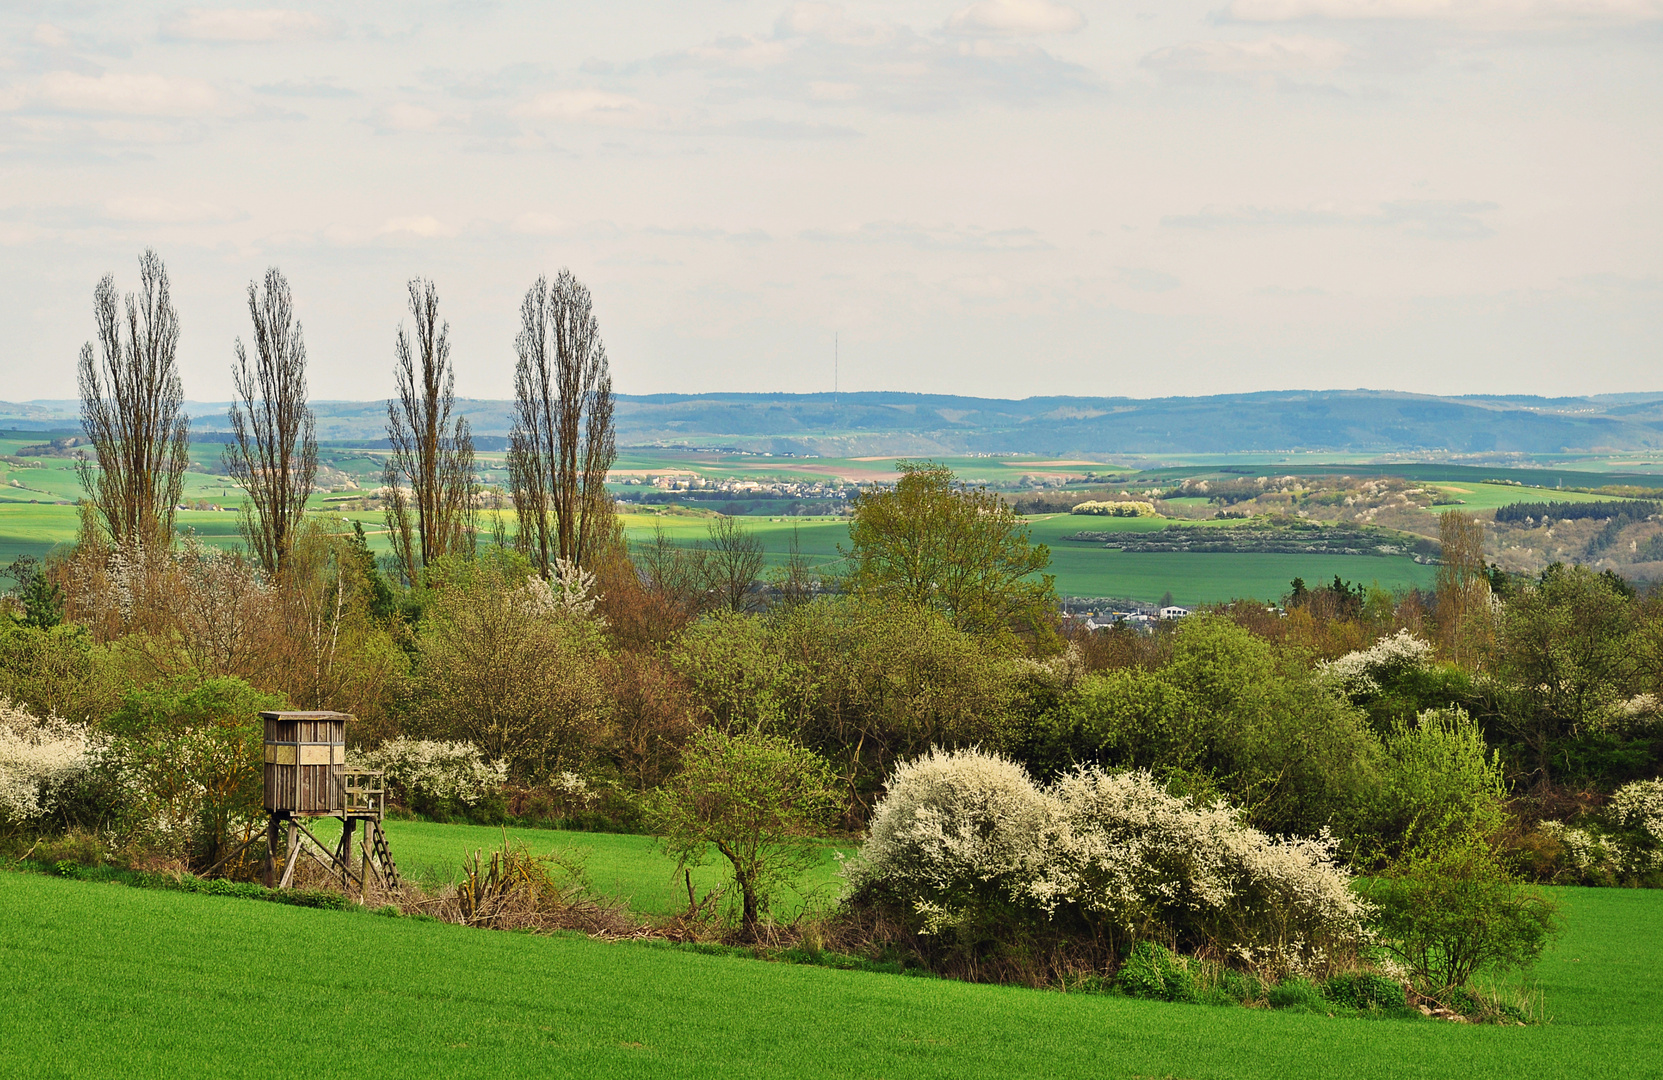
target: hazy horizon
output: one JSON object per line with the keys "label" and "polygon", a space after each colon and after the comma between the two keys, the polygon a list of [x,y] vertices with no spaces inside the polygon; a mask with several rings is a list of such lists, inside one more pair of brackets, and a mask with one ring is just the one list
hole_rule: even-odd
{"label": "hazy horizon", "polygon": [[509,397],[518,301],[535,276],[568,266],[590,285],[622,393],[830,392],[837,335],[840,390],[984,396],[1172,396],[1368,386],[1404,393],[1570,396],[1644,391],[1663,352],[1662,0],[1190,0],[1164,5],[1012,0],[832,4],[715,0],[672,5],[577,3],[558,11],[517,3],[295,4],[282,8],[26,2],[0,12],[0,246],[7,333],[0,347],[0,400],[69,398],[99,276],[133,290],[138,252],[153,245],[167,261],[183,323],[180,358],[188,397],[229,398],[233,339],[250,335],[242,290],[271,264],[287,272],[307,335],[315,400],[374,401],[392,392],[392,343],[410,276],[434,278],[451,325],[459,394],[484,401]]}

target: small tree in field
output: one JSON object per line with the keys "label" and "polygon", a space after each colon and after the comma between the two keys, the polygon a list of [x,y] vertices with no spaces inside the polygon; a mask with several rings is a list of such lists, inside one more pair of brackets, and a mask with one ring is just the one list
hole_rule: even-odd
{"label": "small tree in field", "polygon": [[826,763],[811,751],[780,738],[753,734],[727,735],[713,728],[699,732],[683,750],[683,771],[658,792],[650,811],[653,826],[681,867],[701,864],[712,846],[729,862],[741,905],[742,935],[748,940],[756,939],[760,916],[777,890],[817,861],[812,837],[826,822],[836,805],[832,775]]}

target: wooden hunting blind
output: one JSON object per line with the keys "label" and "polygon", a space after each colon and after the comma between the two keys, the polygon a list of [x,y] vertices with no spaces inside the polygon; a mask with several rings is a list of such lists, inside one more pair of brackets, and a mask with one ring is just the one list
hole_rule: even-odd
{"label": "wooden hunting blind", "polygon": [[[362,891],[372,870],[389,886],[396,886],[399,878],[381,825],[384,808],[384,785],[380,772],[346,767],[346,723],[352,719],[348,714],[328,711],[261,712],[264,729],[264,807],[268,815],[265,880],[271,886],[282,847],[282,888],[291,884],[301,854],[309,855],[345,885],[356,882]],[[341,837],[333,849],[319,841],[302,819],[328,817],[341,820]],[[361,821],[363,825],[361,861],[355,871],[352,864],[354,832]],[[286,845],[279,842],[285,825],[288,833]]]}
{"label": "wooden hunting blind", "polygon": [[332,712],[264,712],[264,752],[265,810],[270,813],[335,815],[342,807],[340,795],[341,775],[345,765],[345,730],[347,714]]}

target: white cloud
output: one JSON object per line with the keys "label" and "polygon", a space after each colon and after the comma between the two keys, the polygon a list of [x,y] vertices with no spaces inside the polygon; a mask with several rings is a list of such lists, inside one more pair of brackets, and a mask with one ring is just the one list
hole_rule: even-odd
{"label": "white cloud", "polygon": [[529,235],[554,235],[565,230],[566,224],[563,220],[551,214],[538,211],[529,211],[516,216],[511,226],[514,232]]}
{"label": "white cloud", "polygon": [[979,0],[949,16],[945,28],[951,33],[971,35],[1025,36],[1076,32],[1086,27],[1086,18],[1078,10],[1051,0]]}
{"label": "white cloud", "polygon": [[163,37],[178,39],[217,42],[263,42],[305,40],[334,36],[340,32],[340,23],[313,13],[282,9],[193,9],[183,10],[162,23]]}
{"label": "white cloud", "polygon": [[740,68],[766,68],[785,62],[790,56],[790,47],[782,40],[747,35],[725,38],[687,49],[684,55],[690,60]]}
{"label": "white cloud", "polygon": [[108,200],[104,205],[106,215],[112,220],[137,223],[186,224],[222,224],[244,219],[246,215],[218,204],[203,202],[178,202],[154,196],[122,196]]}
{"label": "white cloud", "polygon": [[29,109],[77,113],[149,116],[173,116],[196,115],[213,111],[219,105],[219,95],[210,84],[198,79],[150,74],[107,73],[94,77],[67,71],[55,71],[42,76],[35,82],[0,93],[0,109],[9,110]]}
{"label": "white cloud", "polygon": [[843,82],[813,81],[808,84],[808,96],[814,101],[849,101],[859,96],[860,90],[858,84]]}
{"label": "white cloud", "polygon": [[1142,66],[1163,70],[1231,74],[1309,70],[1332,70],[1343,66],[1351,52],[1350,46],[1340,41],[1301,36],[1273,37],[1255,41],[1194,41],[1157,50],[1142,59]]}
{"label": "white cloud", "polygon": [[1209,207],[1196,214],[1163,217],[1163,226],[1212,230],[1232,228],[1309,229],[1318,228],[1369,228],[1396,229],[1408,234],[1445,240],[1485,238],[1494,235],[1494,229],[1480,217],[1499,208],[1492,202],[1433,200],[1399,200],[1370,207],[1319,206],[1300,208],[1243,206],[1230,209]]}
{"label": "white cloud", "polygon": [[68,48],[72,42],[70,35],[63,29],[53,25],[44,23],[36,26],[32,34],[32,39],[36,44],[58,49]]}
{"label": "white cloud", "polygon": [[516,114],[528,118],[605,125],[638,126],[656,123],[661,119],[659,110],[650,104],[628,96],[591,89],[578,89],[552,92],[539,95],[515,110]]}
{"label": "white cloud", "polygon": [[426,238],[455,236],[457,230],[429,215],[389,218],[379,230],[379,235],[407,234]]}
{"label": "white cloud", "polygon": [[1663,19],[1663,0],[1232,0],[1225,13],[1237,20],[1267,22],[1318,19],[1345,20],[1414,20],[1535,21],[1555,22],[1580,20],[1630,22]]}
{"label": "white cloud", "polygon": [[1160,293],[1169,291],[1178,287],[1181,283],[1179,279],[1169,274],[1147,268],[1129,267],[1120,269],[1120,280],[1129,288],[1135,291]]}
{"label": "white cloud", "polygon": [[964,9],[948,21],[952,35],[921,33],[902,23],[861,21],[834,3],[800,2],[787,9],[776,22],[772,38],[753,36],[721,38],[699,47],[661,55],[651,65],[661,72],[692,68],[714,72],[723,79],[722,94],[817,103],[857,102],[867,108],[911,112],[959,109],[978,98],[1026,102],[1094,88],[1095,80],[1087,69],[1061,60],[1036,45],[1006,40],[1018,35],[1076,29],[1085,24],[1079,13],[1052,0],[985,0]]}
{"label": "white cloud", "polygon": [[909,246],[920,250],[1002,252],[1047,250],[1052,246],[1033,229],[1025,227],[990,229],[975,226],[963,227],[947,224],[922,224],[892,221],[874,221],[852,229],[830,230],[808,230],[801,234],[802,239],[819,242]]}
{"label": "white cloud", "polygon": [[903,29],[892,24],[873,24],[860,22],[848,17],[840,4],[820,2],[797,2],[782,15],[776,26],[776,35],[781,38],[810,37],[840,45],[871,48],[890,45],[905,33]]}
{"label": "white cloud", "polygon": [[396,102],[381,107],[376,112],[372,122],[377,129],[383,131],[420,131],[431,130],[442,124],[446,118],[442,113],[420,106],[403,102]]}

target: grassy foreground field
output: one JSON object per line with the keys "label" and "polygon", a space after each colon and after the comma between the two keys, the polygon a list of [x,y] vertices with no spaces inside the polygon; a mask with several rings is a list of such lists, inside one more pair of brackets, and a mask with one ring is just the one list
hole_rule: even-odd
{"label": "grassy foreground field", "polygon": [[[686,906],[686,887],[674,860],[664,855],[656,839],[648,836],[510,828],[505,831],[510,842],[524,843],[533,854],[544,855],[558,849],[578,849],[595,890],[625,900],[635,910],[650,914],[668,914]],[[458,876],[460,864],[477,850],[487,854],[503,845],[504,830],[498,827],[446,824],[418,821],[387,821],[385,827],[394,857],[404,875],[417,880],[453,881]],[[803,879],[799,893],[781,898],[778,913],[789,918],[807,901],[830,900],[837,889],[837,848],[827,847],[820,865]],[[720,857],[712,850],[712,861],[692,871],[694,884],[701,893],[724,880]],[[320,819],[317,830],[320,839],[331,844],[338,835],[338,822]],[[840,850],[852,855],[854,844]]]}
{"label": "grassy foreground field", "polygon": [[543,938],[430,923],[5,873],[0,887],[0,1075],[8,1077],[506,1077],[1168,1077],[1201,1078],[1640,1077],[1663,1071],[1663,987],[1655,977],[1663,946],[1655,931],[1663,901],[1656,892],[1566,890],[1571,930],[1539,969],[1552,1024],[1532,1028],[1470,1027],[1430,1021],[1359,1020],[1074,995],[783,965],[566,936]]}

